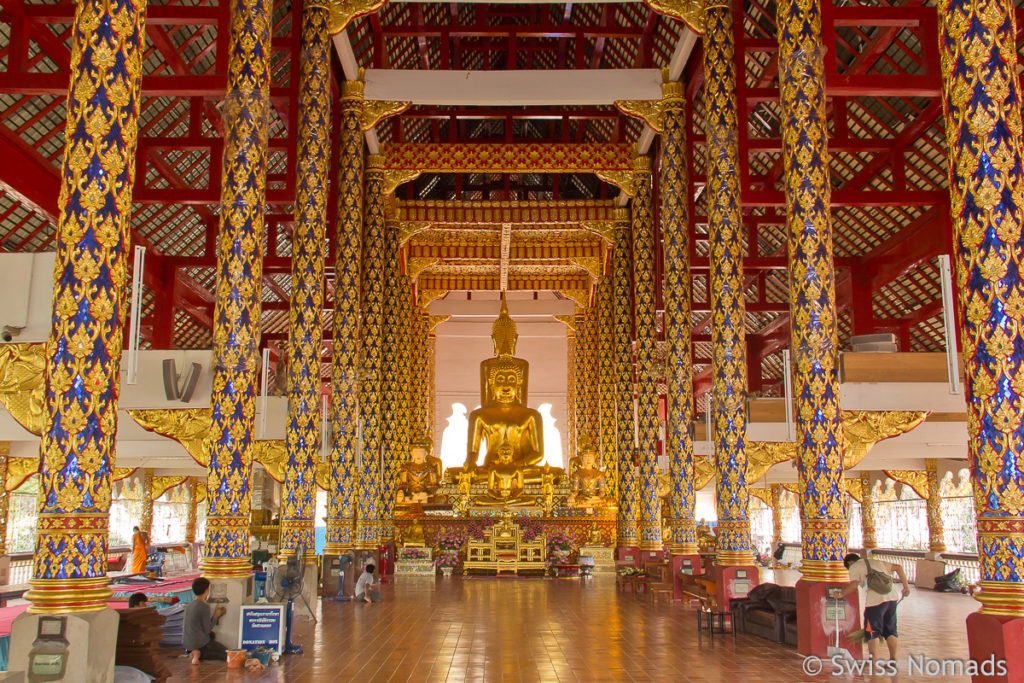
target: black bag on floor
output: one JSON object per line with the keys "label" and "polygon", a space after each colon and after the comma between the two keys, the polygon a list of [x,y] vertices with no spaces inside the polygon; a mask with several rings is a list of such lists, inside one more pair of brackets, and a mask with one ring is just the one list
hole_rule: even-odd
{"label": "black bag on floor", "polygon": [[934,590],[940,592],[960,592],[960,583],[959,579],[960,569],[958,568],[951,572],[941,576],[936,577],[934,581]]}

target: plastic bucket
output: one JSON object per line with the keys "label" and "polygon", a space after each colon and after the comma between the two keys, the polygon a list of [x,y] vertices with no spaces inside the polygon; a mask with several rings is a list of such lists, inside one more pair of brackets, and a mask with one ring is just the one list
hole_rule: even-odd
{"label": "plastic bucket", "polygon": [[248,653],[249,657],[259,660],[262,665],[267,666],[269,665],[270,659],[272,652],[269,650],[264,650],[260,651],[254,650]]}
{"label": "plastic bucket", "polygon": [[227,650],[227,667],[233,669],[242,668],[245,660],[248,654],[246,650]]}

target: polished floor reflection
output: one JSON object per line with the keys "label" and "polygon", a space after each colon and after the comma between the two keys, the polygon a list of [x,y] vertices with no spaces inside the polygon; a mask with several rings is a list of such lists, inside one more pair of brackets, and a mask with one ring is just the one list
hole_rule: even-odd
{"label": "polished floor reflection", "polygon": [[[695,610],[678,603],[650,603],[646,599],[616,592],[610,576],[591,580],[402,578],[384,587],[386,602],[372,605],[325,602],[318,611],[319,624],[298,620],[295,640],[306,647],[306,654],[289,656],[259,676],[226,669],[224,664],[205,662],[193,668],[182,658],[172,659],[173,680],[210,681],[629,681],[731,681],[880,680],[854,677],[808,676],[801,673],[802,658],[791,648],[753,637],[718,635],[712,641],[698,635]],[[916,591],[899,607],[903,653],[946,659],[967,657],[964,618],[979,605],[969,597]],[[893,681],[938,680],[903,674]]]}

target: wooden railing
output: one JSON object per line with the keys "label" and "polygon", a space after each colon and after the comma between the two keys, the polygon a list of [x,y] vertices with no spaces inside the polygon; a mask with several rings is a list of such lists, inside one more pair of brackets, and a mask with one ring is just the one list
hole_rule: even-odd
{"label": "wooden railing", "polygon": [[[925,558],[925,551],[900,550],[895,549],[876,549],[871,552],[870,557],[901,566],[906,574],[909,582],[914,583],[916,579],[916,562]],[[975,584],[980,578],[980,568],[978,556],[973,554],[951,553],[942,553],[942,561],[946,563],[947,572],[960,569],[960,579],[963,584]],[[782,563],[798,566],[802,556],[800,544],[786,543]],[[863,555],[863,550],[854,548],[849,551]]]}
{"label": "wooden railing", "polygon": [[[185,573],[191,570],[193,560],[191,544],[185,543],[170,543],[154,546],[161,548],[184,548],[186,553],[168,552],[165,561],[165,573]],[[9,554],[10,562],[9,585],[28,583],[32,577],[33,565],[33,553],[29,552]],[[108,556],[123,554],[128,555],[128,563],[130,567],[130,556],[133,549],[129,546],[111,546],[108,550]],[[199,544],[199,556],[196,561],[201,558],[202,544]]]}

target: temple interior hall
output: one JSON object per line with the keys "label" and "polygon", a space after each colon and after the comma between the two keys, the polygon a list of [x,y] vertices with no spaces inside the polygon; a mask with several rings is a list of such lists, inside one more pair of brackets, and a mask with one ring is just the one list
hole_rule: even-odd
{"label": "temple interior hall", "polygon": [[780,681],[847,680],[1024,682],[1024,151],[1021,108],[1022,6],[1018,0],[585,0],[578,2],[311,0],[0,0],[0,376],[0,681]]}

